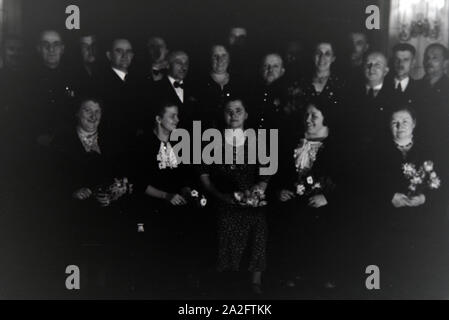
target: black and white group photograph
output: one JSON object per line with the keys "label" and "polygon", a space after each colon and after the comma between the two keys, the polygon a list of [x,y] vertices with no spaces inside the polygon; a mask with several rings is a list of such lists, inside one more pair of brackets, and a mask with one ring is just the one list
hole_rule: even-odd
{"label": "black and white group photograph", "polygon": [[[343,300],[449,300],[449,0],[252,0],[230,1],[208,0],[0,0],[0,300],[105,300],[204,301],[255,301],[261,305],[268,301]],[[179,315],[211,315],[212,310],[191,307],[181,302]],[[261,309],[230,309],[231,314],[260,314]]]}

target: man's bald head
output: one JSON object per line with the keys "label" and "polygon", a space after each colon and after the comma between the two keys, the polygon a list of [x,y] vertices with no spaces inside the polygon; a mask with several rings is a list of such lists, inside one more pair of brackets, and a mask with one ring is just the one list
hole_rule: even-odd
{"label": "man's bald head", "polygon": [[389,73],[388,62],[386,56],[381,52],[373,52],[368,54],[365,60],[364,65],[364,70],[365,78],[368,84],[372,87],[383,83],[385,76]]}
{"label": "man's bald head", "polygon": [[263,60],[262,67],[262,76],[266,84],[270,84],[279,79],[284,75],[285,71],[283,64],[283,60],[280,54],[274,53],[270,53],[265,56]]}

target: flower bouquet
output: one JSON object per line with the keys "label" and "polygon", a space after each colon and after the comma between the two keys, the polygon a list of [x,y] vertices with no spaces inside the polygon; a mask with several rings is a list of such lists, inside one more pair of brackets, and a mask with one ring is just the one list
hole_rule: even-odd
{"label": "flower bouquet", "polygon": [[426,161],[418,168],[412,163],[407,163],[403,164],[402,169],[404,176],[409,182],[408,191],[408,196],[412,196],[423,192],[424,189],[433,190],[439,189],[441,185],[441,181],[434,169],[434,163],[431,161]]}
{"label": "flower bouquet", "polygon": [[197,206],[202,208],[206,206],[207,204],[207,199],[204,195],[200,194],[197,190],[191,190],[191,191],[188,197],[190,201],[191,202],[192,202]]}
{"label": "flower bouquet", "polygon": [[121,179],[114,179],[114,183],[101,186],[97,187],[94,192],[95,198],[99,201],[102,206],[108,206],[112,202],[116,201],[122,197],[127,194],[132,194],[133,190],[133,185],[129,183],[128,179],[126,177]]}
{"label": "flower bouquet", "polygon": [[234,198],[237,204],[241,206],[248,207],[254,207],[254,208],[266,206],[267,204],[265,193],[263,189],[259,188],[256,188],[252,191],[247,190],[244,192],[235,192],[234,194]]}
{"label": "flower bouquet", "polygon": [[303,179],[298,183],[296,185],[296,194],[300,197],[308,197],[322,193],[326,189],[333,187],[333,183],[328,179],[324,178],[318,179],[314,177],[310,175]]}

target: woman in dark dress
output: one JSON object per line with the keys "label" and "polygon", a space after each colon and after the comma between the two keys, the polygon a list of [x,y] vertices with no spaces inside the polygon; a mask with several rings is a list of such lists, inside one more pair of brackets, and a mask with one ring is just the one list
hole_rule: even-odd
{"label": "woman in dark dress", "polygon": [[417,122],[414,111],[410,107],[394,108],[390,119],[391,139],[380,144],[376,153],[371,157],[372,165],[371,190],[369,190],[370,199],[368,203],[374,204],[371,214],[368,243],[372,256],[370,261],[378,261],[385,289],[396,298],[419,297],[430,297],[426,287],[431,283],[436,284],[439,275],[433,273],[438,264],[438,240],[442,232],[439,227],[443,224],[444,218],[439,209],[440,195],[438,191],[430,190],[429,186],[413,190],[409,179],[404,176],[404,164],[412,164],[418,169],[427,161],[432,161],[435,172],[438,173],[440,165],[428,144],[414,135]]}
{"label": "woman in dark dress", "polygon": [[[114,202],[130,191],[129,186],[126,182],[123,163],[121,159],[122,151],[114,138],[105,135],[100,127],[102,112],[101,102],[95,98],[85,98],[80,103],[76,114],[77,124],[72,130],[62,133],[56,137],[53,147],[60,179],[56,192],[61,200],[61,215],[53,218],[56,228],[59,232],[58,240],[66,239],[71,249],[64,249],[72,255],[66,258],[79,259],[89,266],[93,275],[95,269],[100,269],[103,275],[118,266],[119,260],[125,260],[125,242],[118,239],[117,234],[124,232],[121,228],[123,216],[122,211],[123,202]],[[118,281],[114,279],[111,283]]]}
{"label": "woman in dark dress", "polygon": [[[203,172],[200,177],[202,183],[207,193],[211,195],[215,203],[217,213],[218,231],[218,257],[217,268],[218,272],[227,271],[239,271],[242,267],[242,261],[245,254],[249,254],[249,263],[247,267],[251,274],[251,281],[253,293],[261,293],[262,274],[266,267],[266,252],[267,230],[265,206],[243,206],[238,200],[238,193],[247,194],[258,191],[264,195],[269,177],[259,175],[259,164],[249,164],[246,151],[244,164],[214,164],[203,167]],[[233,148],[233,163],[236,163],[236,156],[243,150],[247,150],[249,142],[243,131],[248,114],[242,100],[238,98],[232,98],[225,104],[224,115],[226,128],[231,130],[225,130],[224,149],[228,146]]]}
{"label": "woman in dark dress", "polygon": [[222,108],[225,101],[229,99],[230,96],[235,94],[238,89],[236,82],[237,80],[232,77],[228,70],[230,65],[231,59],[227,48],[223,45],[218,44],[211,47],[211,69],[207,79],[201,91],[202,93],[202,103],[204,111],[203,116],[207,126],[215,128],[222,124]]}
{"label": "woman in dark dress", "polygon": [[318,281],[329,289],[335,287],[338,274],[341,270],[341,258],[338,254],[341,247],[339,243],[340,228],[344,219],[343,212],[338,210],[342,183],[343,167],[341,159],[341,155],[335,140],[332,110],[315,103],[311,103],[305,108],[304,123],[304,130],[299,137],[291,140],[286,149],[282,154],[278,173],[275,184],[278,191],[278,197],[282,204],[276,235],[280,235],[279,245],[274,250],[281,267],[279,271],[284,275],[287,287],[294,287],[301,278]]}
{"label": "woman in dark dress", "polygon": [[316,44],[315,51],[313,56],[314,68],[312,75],[304,78],[299,81],[294,83],[289,89],[289,102],[295,110],[302,110],[310,101],[318,101],[321,105],[341,107],[346,84],[345,81],[334,73],[332,67],[336,60],[335,49],[333,44],[329,41],[321,41]]}
{"label": "woman in dark dress", "polygon": [[146,244],[142,249],[144,270],[142,276],[147,275],[153,277],[147,281],[166,281],[161,284],[163,290],[176,290],[166,294],[184,294],[182,287],[191,273],[198,269],[198,261],[196,257],[199,252],[196,240],[200,235],[194,233],[194,225],[197,217],[196,212],[197,208],[193,207],[189,201],[191,192],[191,177],[188,166],[182,163],[176,156],[170,138],[171,133],[176,129],[179,122],[178,108],[174,103],[164,102],[159,105],[150,121],[153,121],[153,127],[140,136],[133,153],[132,172],[133,191],[135,198],[133,214],[138,221],[144,224],[145,233],[142,241]]}

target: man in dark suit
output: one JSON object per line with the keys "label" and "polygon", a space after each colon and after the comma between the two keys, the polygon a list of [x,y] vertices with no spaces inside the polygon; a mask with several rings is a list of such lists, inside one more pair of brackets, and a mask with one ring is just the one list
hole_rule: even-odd
{"label": "man in dark suit", "polygon": [[125,38],[115,38],[106,53],[106,56],[110,63],[110,65],[98,79],[98,92],[104,103],[104,125],[108,131],[118,132],[122,132],[122,139],[127,139],[132,138],[136,130],[137,116],[136,112],[137,108],[137,101],[138,80],[131,74],[129,74],[129,69],[134,57],[134,52],[131,42]]}
{"label": "man in dark suit", "polygon": [[261,78],[256,84],[252,90],[250,100],[251,109],[249,113],[249,122],[252,127],[262,129],[278,128],[281,126],[280,121],[286,97],[286,86],[284,80],[285,69],[283,64],[283,60],[279,54],[275,53],[271,53],[264,57],[260,71]]}
{"label": "man in dark suit", "polygon": [[81,95],[86,96],[91,95],[95,93],[95,82],[99,75],[99,70],[97,62],[97,38],[95,34],[91,33],[86,33],[80,37],[79,46],[80,44],[80,65],[75,78],[76,84],[75,82],[76,91]]}
{"label": "man in dark suit", "polygon": [[[449,134],[448,130],[449,118],[449,79],[444,70],[449,66],[449,52],[447,48],[441,44],[436,43],[428,46],[425,51],[423,65],[424,63],[425,75],[421,81],[423,88],[421,96],[420,103],[422,109],[421,116],[423,124],[421,129],[425,132],[426,136],[431,139],[440,136],[444,137],[445,141],[449,141]],[[435,129],[439,131],[437,133]]]}
{"label": "man in dark suit", "polygon": [[71,120],[73,117],[73,100],[76,94],[73,84],[73,73],[62,63],[65,47],[63,40],[60,33],[54,30],[44,30],[40,34],[37,46],[39,60],[36,65],[32,68],[28,78],[28,82],[24,93],[26,100],[23,111],[31,127],[27,132],[32,134],[32,140],[42,146],[49,146],[56,132],[71,125]]}
{"label": "man in dark suit", "polygon": [[389,71],[386,55],[380,52],[372,52],[366,58],[364,64],[364,73],[365,81],[360,85],[356,86],[353,92],[347,93],[350,95],[348,100],[353,102],[351,107],[353,115],[349,117],[349,121],[346,125],[346,129],[352,132],[352,136],[354,135],[352,129],[356,129],[360,143],[367,145],[373,142],[384,135],[388,126],[387,120],[388,112],[393,102],[394,90],[386,85],[385,78]]}
{"label": "man in dark suit", "polygon": [[394,103],[398,105],[408,105],[418,109],[417,102],[418,104],[418,99],[421,93],[421,85],[419,81],[412,79],[410,75],[415,61],[416,50],[412,45],[405,43],[399,43],[393,47],[393,75],[387,80],[387,84],[394,92]]}
{"label": "man in dark suit", "polygon": [[154,85],[154,102],[157,103],[167,102],[168,101],[178,106],[180,114],[180,122],[177,127],[188,129],[188,130],[192,128],[192,121],[197,120],[202,120],[202,114],[197,97],[195,95],[193,87],[186,79],[189,69],[189,57],[184,51],[174,51],[168,55],[168,65],[169,63],[168,73],[166,77]]}

